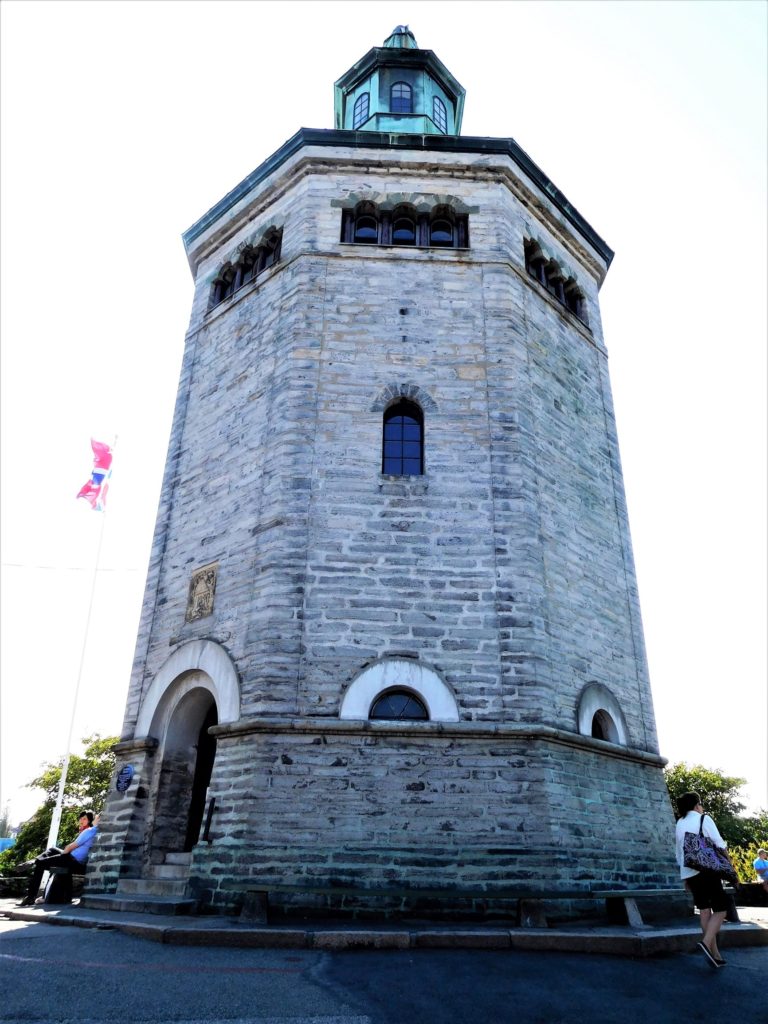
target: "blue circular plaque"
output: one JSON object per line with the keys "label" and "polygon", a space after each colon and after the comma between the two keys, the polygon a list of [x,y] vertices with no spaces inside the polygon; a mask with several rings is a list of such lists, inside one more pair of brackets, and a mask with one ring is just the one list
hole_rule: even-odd
{"label": "blue circular plaque", "polygon": [[134,774],[134,768],[130,765],[125,765],[120,770],[117,777],[116,787],[117,791],[122,793],[126,792],[130,785]]}

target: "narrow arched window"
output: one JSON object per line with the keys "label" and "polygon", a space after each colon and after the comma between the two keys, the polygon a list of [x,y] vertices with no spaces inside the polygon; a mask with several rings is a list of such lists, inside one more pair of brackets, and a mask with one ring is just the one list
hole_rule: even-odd
{"label": "narrow arched window", "polygon": [[396,245],[416,245],[416,220],[412,210],[407,207],[399,207],[394,210],[393,219],[392,242]]}
{"label": "narrow arched window", "polygon": [[546,280],[545,285],[548,291],[556,297],[565,306],[564,277],[561,269],[556,261],[550,260],[545,268]]}
{"label": "narrow arched window", "polygon": [[390,96],[390,111],[394,113],[412,113],[412,91],[411,86],[404,82],[397,82],[392,85]]}
{"label": "narrow arched window", "polygon": [[429,244],[433,246],[453,246],[457,245],[455,215],[450,207],[444,205],[435,208],[429,227]]}
{"label": "narrow arched window", "polygon": [[531,241],[526,241],[524,247],[526,268],[529,274],[538,280],[541,284],[546,284],[546,277],[544,269],[546,260],[538,245]]}
{"label": "narrow arched window", "polygon": [[259,255],[256,274],[270,267],[279,260],[282,236],[282,231],[272,230],[265,237],[259,249]]}
{"label": "narrow arched window", "polygon": [[369,719],[404,720],[428,720],[429,716],[426,707],[418,697],[406,690],[392,690],[381,695],[374,701],[369,714]]}
{"label": "narrow arched window", "polygon": [[433,99],[433,119],[440,132],[447,133],[447,113],[445,105],[439,97],[435,96]]}
{"label": "narrow arched window", "polygon": [[369,113],[369,94],[367,92],[358,96],[355,102],[353,110],[353,129],[357,129],[361,125],[368,119]]}
{"label": "narrow arched window", "polygon": [[232,295],[235,289],[235,281],[236,273],[234,267],[228,266],[220,272],[218,277],[214,284],[212,305],[216,305],[231,295]]}
{"label": "narrow arched window", "polygon": [[432,222],[430,229],[430,244],[434,246],[454,246],[454,237],[453,228],[449,220],[439,219]]}
{"label": "narrow arched window", "polygon": [[583,292],[578,287],[572,279],[565,282],[565,304],[568,309],[588,327],[588,321],[586,309],[586,304]]}
{"label": "narrow arched window", "polygon": [[243,253],[241,257],[241,283],[246,284],[257,276],[257,268],[258,252],[249,247]]}
{"label": "narrow arched window", "polygon": [[369,244],[376,244],[378,240],[378,220],[376,208],[371,202],[360,203],[355,212],[353,240],[358,243]]}
{"label": "narrow arched window", "polygon": [[424,434],[423,412],[416,404],[403,399],[385,411],[383,422],[383,442],[382,473],[390,475],[409,476],[423,474],[424,452],[423,438]]}

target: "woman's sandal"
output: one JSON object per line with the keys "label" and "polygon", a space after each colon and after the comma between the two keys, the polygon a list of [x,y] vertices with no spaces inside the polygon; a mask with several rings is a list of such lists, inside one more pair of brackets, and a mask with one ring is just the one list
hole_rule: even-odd
{"label": "woman's sandal", "polygon": [[704,953],[711,965],[716,968],[723,966],[723,962],[715,958],[703,941],[697,943],[698,948]]}

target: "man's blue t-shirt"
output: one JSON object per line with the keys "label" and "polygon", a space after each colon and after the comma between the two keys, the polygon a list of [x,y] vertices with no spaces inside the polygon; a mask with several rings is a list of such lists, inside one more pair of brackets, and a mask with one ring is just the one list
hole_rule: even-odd
{"label": "man's blue t-shirt", "polygon": [[95,839],[98,830],[97,826],[92,826],[83,830],[74,841],[77,845],[70,851],[70,855],[81,864],[85,862],[88,856],[91,847]]}
{"label": "man's blue t-shirt", "polygon": [[753,863],[756,872],[761,879],[768,881],[768,861],[761,858],[756,858]]}

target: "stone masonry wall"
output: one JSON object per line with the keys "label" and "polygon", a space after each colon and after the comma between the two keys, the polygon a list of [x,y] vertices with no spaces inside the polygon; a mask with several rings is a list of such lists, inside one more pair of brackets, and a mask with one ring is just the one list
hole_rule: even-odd
{"label": "stone masonry wall", "polygon": [[210,844],[195,848],[193,874],[195,887],[217,906],[233,902],[232,883],[259,880],[266,883],[346,884],[484,888],[548,886],[568,890],[592,887],[673,884],[673,817],[658,765],[543,738],[488,733],[439,735],[428,727],[405,734],[403,729],[384,727],[375,731],[260,732],[247,737],[219,735],[217,806]]}
{"label": "stone masonry wall", "polygon": [[[278,879],[289,873],[374,880],[407,877],[431,883],[492,878],[598,882],[669,880],[671,818],[658,757],[656,739],[597,291],[605,267],[543,196],[534,196],[523,178],[469,156],[437,154],[429,166],[403,152],[332,159],[327,151],[314,164],[311,153],[285,167],[203,237],[193,256],[197,282],[124,727],[125,738],[133,736],[142,698],[168,656],[187,640],[206,638],[225,647],[240,683],[240,722],[221,728],[209,794],[217,796],[213,843],[194,848],[193,885],[217,906],[232,900],[218,886],[254,872]],[[456,698],[461,722],[447,735],[434,728],[335,730],[345,689],[367,664],[388,655],[416,659],[438,671]],[[470,211],[470,248],[464,251],[340,244],[341,205],[362,197],[458,202]],[[381,475],[382,412],[397,394],[416,400],[425,415],[425,474],[411,479]],[[213,310],[207,309],[213,275],[238,247],[272,224],[284,229],[281,261]],[[579,694],[593,680],[610,688],[626,717],[632,756],[575,737]],[[589,311],[589,330],[525,272],[523,246],[525,237],[539,238],[578,276]],[[219,565],[212,615],[185,622],[190,574],[209,562]],[[638,836],[642,856],[627,864],[626,837]]]}
{"label": "stone masonry wall", "polygon": [[[138,710],[137,698],[177,642],[203,635],[224,642],[241,672],[245,713],[336,713],[343,688],[369,659],[402,650],[430,660],[456,690],[464,714],[573,725],[578,690],[592,678],[622,689],[628,673],[613,662],[635,657],[613,609],[626,602],[615,511],[620,483],[606,450],[601,348],[519,268],[530,213],[499,185],[462,178],[449,183],[458,200],[473,208],[470,252],[347,246],[337,243],[340,214],[331,199],[348,193],[356,180],[319,173],[304,177],[261,219],[284,222],[283,261],[250,290],[221,305],[190,338],[184,422],[174,429],[174,475],[164,519],[163,566],[142,629],[126,728]],[[381,412],[371,408],[384,388],[412,384],[434,403],[427,416],[426,476],[418,481],[387,480],[380,475]],[[214,614],[201,622],[184,624],[190,570],[214,560],[220,563]],[[597,618],[568,631],[570,609],[597,596]],[[446,194],[445,179],[408,180],[411,196]],[[605,650],[591,650],[603,619],[616,636]],[[607,552],[588,587],[580,578],[599,547]],[[369,176],[368,191],[385,196],[393,187],[386,175]],[[579,472],[574,474],[574,445],[581,449]],[[233,232],[223,253],[241,236]]]}

